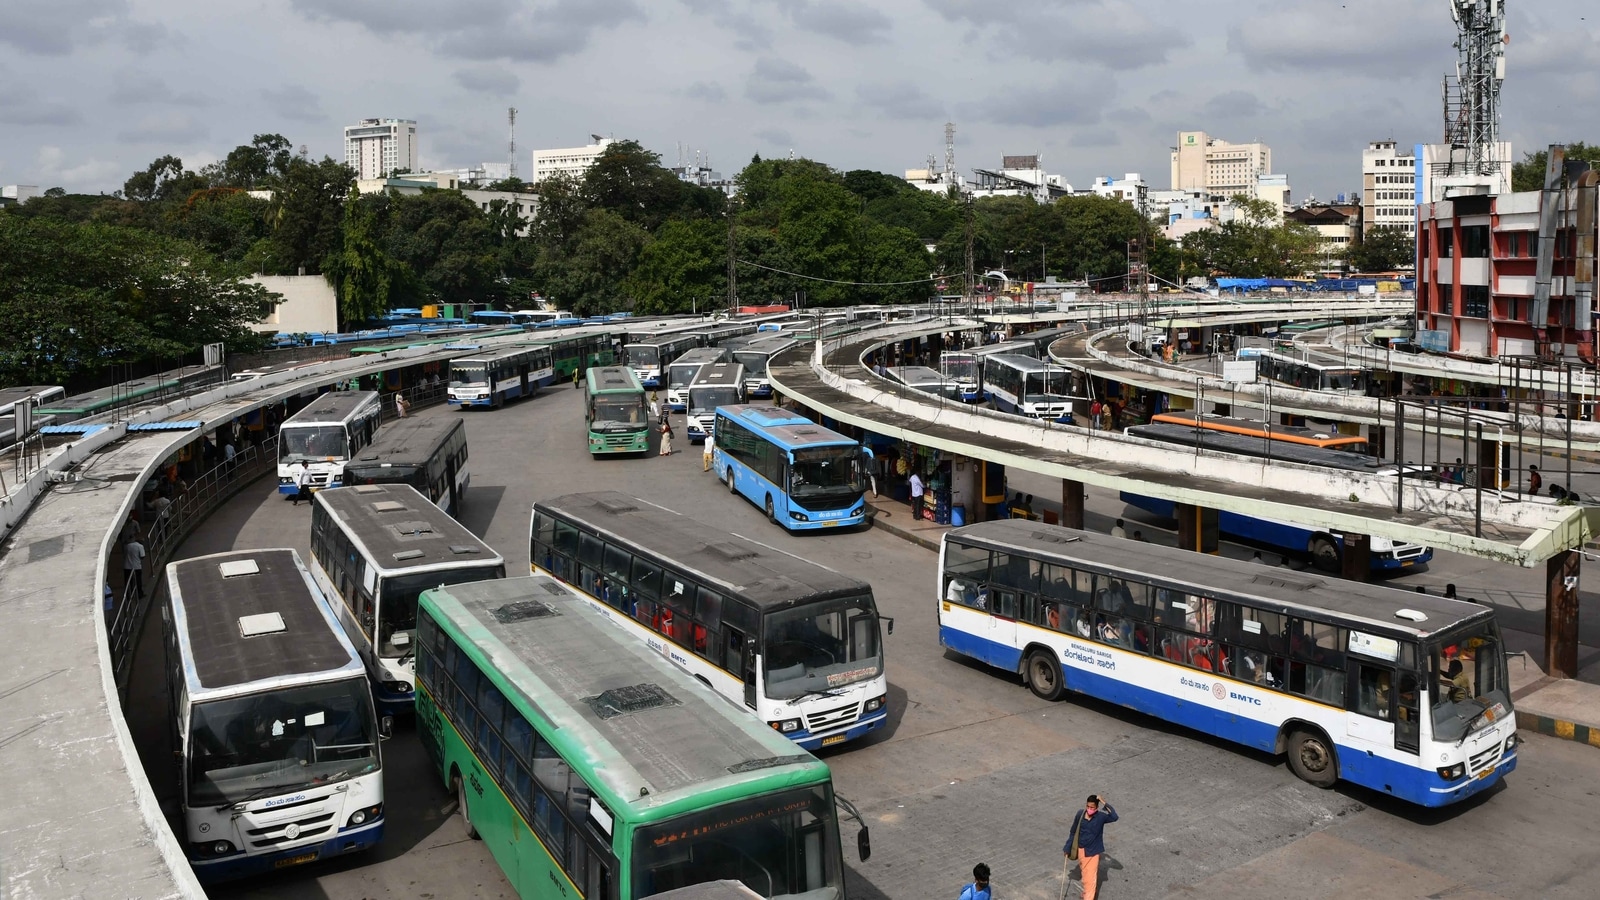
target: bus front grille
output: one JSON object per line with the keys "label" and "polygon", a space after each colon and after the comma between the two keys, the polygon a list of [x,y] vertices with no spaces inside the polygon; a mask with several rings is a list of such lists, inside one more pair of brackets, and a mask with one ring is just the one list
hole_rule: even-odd
{"label": "bus front grille", "polygon": [[1469,758],[1469,775],[1474,775],[1488,768],[1495,766],[1499,762],[1502,748],[1498,743],[1488,749],[1473,755]]}
{"label": "bus front grille", "polygon": [[[250,840],[251,846],[255,848],[266,848],[292,841],[296,841],[320,835],[333,827],[334,813],[327,813],[290,822],[279,822],[262,828],[245,830],[245,833]],[[285,831],[292,825],[297,827],[297,834],[291,839]]]}
{"label": "bus front grille", "polygon": [[812,732],[820,732],[855,723],[859,716],[859,704],[853,703],[832,709],[809,713],[806,717],[807,729]]}

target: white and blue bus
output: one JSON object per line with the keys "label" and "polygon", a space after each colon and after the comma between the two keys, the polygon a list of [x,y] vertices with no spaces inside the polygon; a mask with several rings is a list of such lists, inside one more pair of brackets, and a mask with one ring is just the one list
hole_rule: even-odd
{"label": "white and blue bus", "polygon": [[170,563],[159,587],[174,745],[179,766],[181,822],[173,823],[193,870],[202,882],[217,882],[366,850],[382,839],[385,819],[379,724],[362,660],[297,554],[288,548],[216,554]]}
{"label": "white and blue bus", "polygon": [[963,402],[976,403],[987,399],[982,387],[982,356],[968,350],[942,351],[940,358],[940,375],[958,384],[958,396]]}
{"label": "white and blue bus", "polygon": [[716,410],[721,407],[742,404],[744,400],[744,371],[742,365],[735,362],[720,362],[702,368],[688,390],[688,407],[685,424],[685,430],[690,443],[702,442],[714,432]]}
{"label": "white and blue bus", "polygon": [[315,490],[341,486],[345,463],[374,440],[381,423],[381,400],[376,391],[331,391],[320,395],[280,425],[277,443],[278,454],[277,469],[279,493],[286,496],[296,495],[295,466],[304,466],[307,486]]}
{"label": "white and blue bus", "polygon": [[408,484],[424,494],[433,503],[453,516],[458,516],[471,478],[468,463],[468,450],[465,426],[460,418],[409,418],[392,423],[381,429],[377,440],[345,465],[344,485]]}
{"label": "white and blue bus", "polygon": [[553,376],[552,347],[541,345],[508,347],[451,360],[447,397],[449,405],[464,408],[478,406],[500,408],[508,400],[529,396],[551,383]]}
{"label": "white and blue bus", "polygon": [[[762,334],[742,341],[732,346],[733,359],[744,367],[745,376],[744,391],[748,398],[771,398],[773,391],[768,372],[769,363],[773,357],[795,345],[796,341],[791,337],[769,334]],[[781,327],[773,324],[773,328]]]}
{"label": "white and blue bus", "polygon": [[982,358],[983,385],[989,399],[997,410],[1030,418],[1070,422],[1072,415],[1072,372],[1066,368],[1025,356],[1008,354],[993,354]]}
{"label": "white and blue bus", "polygon": [[772,406],[734,405],[716,409],[713,466],[719,480],[763,509],[770,520],[791,531],[850,526],[865,522],[865,496],[873,453],[857,441],[811,421],[791,411]]}
{"label": "white and blue bus", "polygon": [[664,367],[690,349],[701,346],[700,335],[684,332],[673,332],[647,337],[625,344],[623,349],[627,365],[632,369],[643,387],[647,389],[657,389],[663,386],[665,373]]}
{"label": "white and blue bus", "polygon": [[370,677],[381,713],[412,713],[415,696],[415,636],[418,596],[423,589],[506,577],[503,557],[408,484],[358,485],[316,494],[311,525],[312,575],[333,604]]}
{"label": "white and blue bus", "polygon": [[730,358],[727,348],[704,346],[690,349],[671,362],[667,370],[667,386],[665,402],[667,408],[675,412],[686,412],[689,407],[689,389],[704,368],[713,364],[727,362]]}
{"label": "white and blue bus", "polygon": [[1023,520],[1000,520],[952,530],[943,537],[937,583],[941,645],[1021,677],[1037,696],[1054,701],[1070,690],[1266,752],[1285,755],[1295,775],[1322,788],[1344,780],[1424,806],[1447,806],[1491,787],[1516,767],[1516,725],[1501,634],[1491,607],[1318,576]]}
{"label": "white and blue bus", "polygon": [[573,586],[633,638],[807,750],[849,742],[883,727],[887,720],[887,683],[881,626],[892,633],[893,619],[878,616],[871,584],[617,491],[576,494],[535,502],[530,527],[530,561],[535,575],[551,575]]}

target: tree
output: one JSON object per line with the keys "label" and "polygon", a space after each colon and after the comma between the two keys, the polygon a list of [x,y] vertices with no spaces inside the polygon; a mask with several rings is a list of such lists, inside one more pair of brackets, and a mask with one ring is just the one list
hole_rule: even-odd
{"label": "tree", "polygon": [[582,180],[582,196],[588,206],[615,211],[625,219],[652,231],[672,216],[694,217],[707,215],[720,206],[718,193],[688,183],[661,165],[659,155],[644,149],[637,141],[623,140],[609,144],[585,173]]}
{"label": "tree", "polygon": [[1217,227],[1193,232],[1183,239],[1183,248],[1201,273],[1250,278],[1267,277],[1298,277],[1316,269],[1321,259],[1320,239],[1312,228],[1292,222],[1279,222],[1274,204],[1240,195],[1233,198],[1236,214],[1235,218]]}
{"label": "tree", "polygon": [[1416,242],[1414,236],[1403,230],[1386,228],[1372,231],[1360,241],[1352,244],[1347,257],[1352,272],[1382,272],[1412,268],[1415,262]]}
{"label": "tree", "polygon": [[345,201],[340,249],[324,258],[325,275],[336,290],[341,322],[345,327],[377,318],[396,304],[391,301],[409,285],[410,271],[404,264],[386,253],[380,242],[380,213],[382,197],[352,195]]}
{"label": "tree", "polygon": [[165,155],[152,162],[144,171],[135,173],[124,183],[123,194],[127,199],[140,202],[168,201],[177,197],[186,197],[190,192],[206,187],[204,179],[192,172],[184,169],[182,160],[175,156]]}
{"label": "tree", "polygon": [[236,188],[213,188],[192,193],[187,201],[169,217],[168,230],[178,236],[196,243],[221,260],[244,263],[258,243],[269,235],[267,217],[269,203]]}
{"label": "tree", "polygon": [[726,226],[722,222],[706,219],[674,219],[668,221],[643,248],[623,287],[624,293],[635,300],[634,313],[642,315],[680,314],[706,309],[719,303],[726,293]]}
{"label": "tree", "polygon": [[[1543,189],[1548,159],[1548,150],[1525,153],[1523,160],[1514,164],[1512,172],[1512,191],[1537,191]],[[1565,159],[1570,160],[1585,160],[1600,168],[1600,144],[1588,144],[1580,141],[1565,145]]]}
{"label": "tree", "polygon": [[261,269],[267,274],[321,273],[324,258],[338,252],[345,219],[345,200],[354,188],[355,174],[348,166],[326,157],[317,162],[298,155],[291,158],[283,175],[277,182],[268,212],[270,233],[258,255]]}
{"label": "tree", "polygon": [[210,185],[246,189],[269,188],[286,174],[293,159],[290,142],[280,134],[257,134],[250,143],[236,147],[221,161],[206,167],[201,173]]}
{"label": "tree", "polygon": [[564,247],[542,247],[535,265],[534,277],[545,295],[582,316],[628,308],[630,303],[623,290],[623,284],[649,238],[648,232],[610,209],[592,209],[585,212],[578,228]]}

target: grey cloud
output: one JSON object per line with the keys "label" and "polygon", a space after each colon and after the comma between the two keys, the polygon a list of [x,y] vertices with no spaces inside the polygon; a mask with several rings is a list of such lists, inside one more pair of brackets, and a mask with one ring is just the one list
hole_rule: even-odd
{"label": "grey cloud", "polygon": [[809,72],[802,67],[784,60],[763,56],[756,61],[752,75],[746,85],[746,94],[750,99],[759,103],[785,103],[798,101],[827,99],[832,95],[824,88],[817,84]]}
{"label": "grey cloud", "polygon": [[860,85],[856,89],[857,96],[869,106],[891,118],[900,119],[937,119],[945,116],[945,107],[941,102],[927,94],[920,87],[908,82]]}
{"label": "grey cloud", "polygon": [[501,59],[540,62],[549,62],[585,51],[595,32],[646,17],[636,0],[560,0],[526,5],[509,0],[465,0],[452,6],[447,15],[440,15],[435,3],[422,0],[291,0],[293,7],[313,20],[343,22],[358,25],[380,36],[409,35],[434,46],[445,55],[469,59]]}
{"label": "grey cloud", "polygon": [[1094,0],[1024,0],[1002,7],[988,0],[924,0],[925,4],[946,19],[953,22],[966,21],[980,26],[996,24],[1014,28],[1017,22],[1031,21],[1035,15],[1083,5]]}
{"label": "grey cloud", "polygon": [[32,92],[27,90],[17,90],[15,83],[7,80],[14,88],[0,93],[0,123],[17,126],[70,126],[80,124],[84,117],[76,108],[53,99],[41,99],[31,96]]}
{"label": "grey cloud", "polygon": [[327,117],[321,107],[321,99],[307,88],[295,85],[289,85],[281,88],[271,89],[263,89],[260,93],[270,109],[280,117],[293,121],[312,123],[326,122]]}
{"label": "grey cloud", "polygon": [[684,96],[694,99],[710,102],[720,102],[726,99],[726,92],[719,83],[698,81],[689,85],[683,92]]}
{"label": "grey cloud", "polygon": [[735,48],[746,51],[752,51],[770,47],[772,38],[771,30],[747,12],[735,10],[729,0],[679,0],[683,5],[696,15],[735,34],[737,39],[734,43]]}
{"label": "grey cloud", "polygon": [[98,44],[108,40],[120,40],[135,52],[148,53],[161,43],[169,34],[161,24],[133,18],[128,0],[49,0],[45,3],[26,0],[10,0],[0,4],[0,44],[7,44],[22,52],[46,56],[67,56],[82,46]]}
{"label": "grey cloud", "polygon": [[786,130],[779,128],[767,128],[756,131],[753,136],[769,145],[787,148],[792,148],[795,142],[793,135]]}
{"label": "grey cloud", "polygon": [[879,42],[887,37],[892,25],[890,19],[882,13],[868,6],[837,0],[814,0],[810,2],[789,6],[789,13],[796,24],[807,30],[858,46]]}
{"label": "grey cloud", "polygon": [[1102,111],[1116,96],[1115,85],[1106,79],[1071,79],[1045,85],[1028,85],[999,91],[980,103],[970,106],[964,115],[996,124],[1037,128],[1096,124],[1102,119]]}
{"label": "grey cloud", "polygon": [[114,74],[114,87],[106,99],[123,106],[148,104],[157,105],[210,106],[215,102],[212,98],[198,92],[186,91],[176,92],[162,79],[134,70],[121,70]]}
{"label": "grey cloud", "polygon": [[1074,132],[1069,142],[1069,146],[1080,147],[1106,147],[1117,146],[1123,137],[1112,129],[1093,129]]}
{"label": "grey cloud", "polygon": [[[1283,0],[1259,5],[1228,28],[1227,49],[1254,69],[1277,72],[1336,72],[1342,77],[1374,79],[1417,78],[1435,79],[1452,63],[1454,29],[1442,4],[1434,0],[1346,0],[1336,9],[1322,0]],[[1374,22],[1383,22],[1383,28],[1373,28]]]}
{"label": "grey cloud", "polygon": [[1236,119],[1251,118],[1266,112],[1266,106],[1254,93],[1235,89],[1213,97],[1204,105],[1204,112],[1208,119]]}
{"label": "grey cloud", "polygon": [[516,93],[520,87],[520,79],[513,73],[504,68],[485,68],[460,69],[453,73],[454,80],[466,90],[503,96]]}
{"label": "grey cloud", "polygon": [[1193,42],[1169,19],[1155,20],[1126,0],[1104,0],[1080,5],[1037,16],[1017,47],[1024,56],[1041,61],[1092,61],[1114,70],[1133,70],[1167,63],[1172,52],[1188,47]]}
{"label": "grey cloud", "polygon": [[147,143],[168,145],[195,141],[208,135],[208,128],[201,122],[181,111],[170,111],[145,116],[134,127],[118,132],[119,139],[133,143]]}

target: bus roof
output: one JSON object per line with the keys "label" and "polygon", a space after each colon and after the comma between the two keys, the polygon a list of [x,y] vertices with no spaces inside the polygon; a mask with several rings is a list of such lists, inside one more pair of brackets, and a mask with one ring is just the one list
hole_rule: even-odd
{"label": "bus roof", "polygon": [[186,685],[192,699],[290,675],[341,675],[365,673],[362,663],[297,554],[288,548],[221,553],[173,562],[166,569],[168,591],[172,601],[174,624],[183,654]]}
{"label": "bus roof", "polygon": [[827,767],[781,735],[717,695],[648,646],[624,632],[570,588],[549,576],[539,575],[436,588],[424,592],[421,603],[474,648],[479,663],[498,670],[526,706],[555,727],[552,739],[579,760],[587,756],[597,764],[584,775],[613,809],[623,807],[639,814],[722,787],[767,780],[788,784],[820,782],[828,777]]}
{"label": "bus roof", "polygon": [[1325,431],[1306,427],[1267,423],[1235,417],[1204,415],[1198,419],[1189,411],[1159,413],[1151,419],[1152,423],[1163,423],[1237,434],[1266,436],[1277,442],[1306,444],[1328,448],[1363,446],[1368,443],[1367,439],[1358,435],[1348,435],[1335,431]]}
{"label": "bus roof", "polygon": [[587,371],[589,393],[639,392],[643,390],[637,377],[629,367],[608,366],[606,367],[591,367]]}
{"label": "bus roof", "polygon": [[345,525],[353,540],[363,548],[383,574],[423,567],[463,567],[504,564],[503,558],[463,525],[408,484],[379,484],[337,488],[318,492],[313,499]]}
{"label": "bus roof", "polygon": [[454,417],[440,417],[420,418],[410,417],[395,421],[381,428],[375,441],[346,463],[345,471],[353,476],[362,470],[387,466],[408,466],[424,464],[433,456],[437,449],[451,439],[456,432],[465,430],[462,419]]}
{"label": "bus roof", "polygon": [[704,365],[725,360],[728,354],[725,348],[707,346],[691,348],[668,364],[672,366],[685,365]]}
{"label": "bus roof", "polygon": [[378,394],[373,391],[330,391],[321,394],[310,403],[283,422],[281,427],[317,423],[341,423],[348,420],[365,406],[378,403]]}
{"label": "bus roof", "polygon": [[455,358],[451,360],[452,367],[460,365],[482,364],[499,360],[529,355],[535,349],[545,349],[549,345],[530,343],[490,349],[485,352]]}
{"label": "bus roof", "polygon": [[1125,432],[1130,435],[1188,447],[1197,447],[1259,458],[1270,457],[1275,461],[1289,462],[1348,471],[1373,472],[1392,468],[1392,463],[1376,459],[1369,455],[1292,441],[1273,440],[1265,436],[1167,422],[1159,420],[1150,424],[1128,427]]}
{"label": "bus roof", "polygon": [[704,882],[651,895],[649,900],[761,900],[761,895],[754,892],[740,882],[729,880],[720,880],[712,882]]}
{"label": "bus roof", "polygon": [[[1255,606],[1313,618],[1322,609],[1376,632],[1423,639],[1471,619],[1493,617],[1493,610],[1473,603],[1339,579],[1329,579],[1313,573],[1274,567],[1021,519],[1005,519],[968,526],[947,532],[946,538],[993,549],[1034,551],[1073,557],[1074,565],[1114,574],[1118,570],[1137,572],[1156,584],[1187,593],[1215,596],[1218,591],[1250,598]],[[1415,622],[1395,615],[1404,609],[1424,614],[1424,622]]]}
{"label": "bus roof", "polygon": [[723,386],[738,387],[743,384],[744,368],[742,364],[734,362],[717,362],[703,366],[691,384],[691,388],[707,386]]}
{"label": "bus roof", "polygon": [[858,442],[812,421],[796,413],[775,406],[740,404],[719,407],[719,412],[737,420],[746,426],[760,431],[786,450],[802,449],[807,447],[853,445]]}
{"label": "bus roof", "polygon": [[701,574],[728,594],[735,594],[761,609],[774,609],[817,598],[855,596],[872,591],[869,584],[812,562],[619,492],[591,492],[570,494],[534,504],[535,513],[543,509],[601,531],[615,533],[619,539],[640,546]]}

